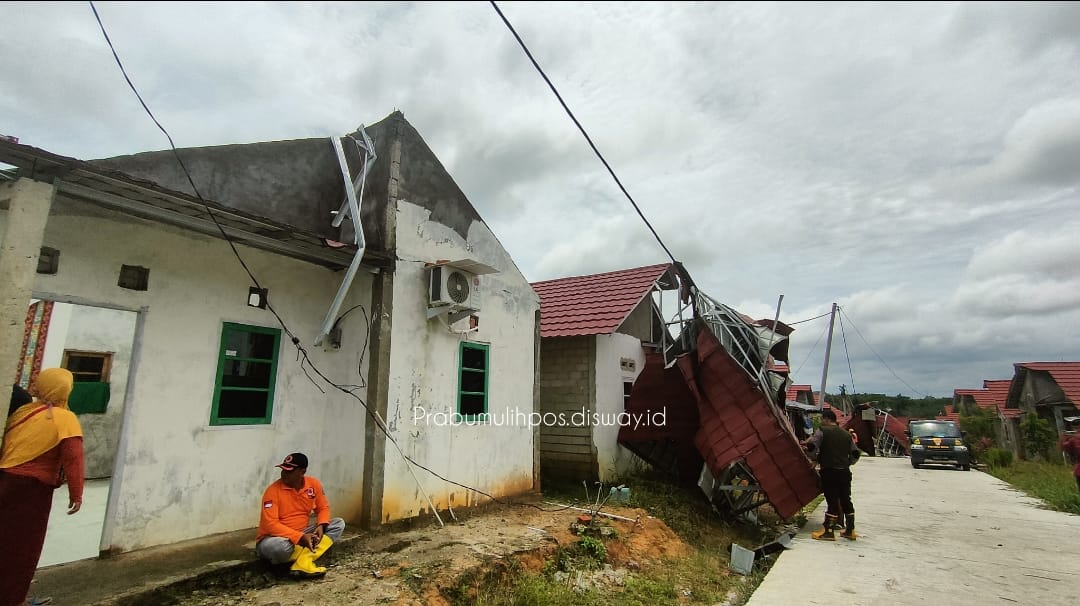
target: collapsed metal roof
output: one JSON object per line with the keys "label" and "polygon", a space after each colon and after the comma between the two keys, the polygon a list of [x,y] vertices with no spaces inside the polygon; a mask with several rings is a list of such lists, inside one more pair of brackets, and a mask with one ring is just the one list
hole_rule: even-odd
{"label": "collapsed metal roof", "polygon": [[787,384],[769,369],[771,353],[782,352],[786,360],[786,331],[767,329],[696,289],[680,267],[681,292],[689,295],[690,313],[685,318],[681,307],[678,311],[679,319],[664,323],[671,328],[658,352],[647,354],[645,367],[636,379],[626,408],[631,413],[666,411],[666,424],[661,427],[620,427],[618,442],[654,466],[685,482],[695,481],[720,510],[738,514],[768,502],[783,517],[791,517],[820,493],[818,475],[799,443],[782,403]]}

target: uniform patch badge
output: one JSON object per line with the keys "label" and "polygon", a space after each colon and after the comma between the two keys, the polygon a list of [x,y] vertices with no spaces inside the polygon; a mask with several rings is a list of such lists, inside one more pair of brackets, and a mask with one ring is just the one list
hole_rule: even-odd
{"label": "uniform patch badge", "polygon": [[273,507],[273,501],[265,501],[263,504],[264,509],[268,509]]}
{"label": "uniform patch badge", "polygon": [[307,488],[305,492],[308,497],[311,498],[315,498],[315,493],[313,488]]}

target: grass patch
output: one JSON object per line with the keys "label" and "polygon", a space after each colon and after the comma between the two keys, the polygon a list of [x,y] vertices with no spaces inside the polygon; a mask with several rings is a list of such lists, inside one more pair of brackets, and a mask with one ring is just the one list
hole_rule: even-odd
{"label": "grass patch", "polygon": [[409,588],[412,592],[418,596],[423,596],[423,591],[426,585],[446,563],[445,561],[435,561],[423,565],[412,567],[407,566],[402,568],[398,571],[398,575],[403,585]]}
{"label": "grass patch", "polygon": [[987,472],[1028,494],[1045,502],[1049,509],[1080,515],[1080,497],[1071,467],[1062,464],[1042,461],[1021,461],[1014,462],[1011,466],[990,467]]}

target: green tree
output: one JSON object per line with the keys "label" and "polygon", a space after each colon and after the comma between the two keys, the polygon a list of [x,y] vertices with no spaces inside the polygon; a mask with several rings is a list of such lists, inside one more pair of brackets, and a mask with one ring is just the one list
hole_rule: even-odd
{"label": "green tree", "polygon": [[1034,459],[1046,459],[1048,454],[1055,444],[1056,440],[1056,433],[1047,420],[1041,418],[1033,411],[1029,411],[1020,422],[1020,428],[1021,440],[1026,457]]}
{"label": "green tree", "polygon": [[961,414],[958,421],[960,427],[966,434],[966,442],[977,460],[981,462],[985,457],[987,450],[997,444],[997,417],[988,410],[976,407],[967,414]]}

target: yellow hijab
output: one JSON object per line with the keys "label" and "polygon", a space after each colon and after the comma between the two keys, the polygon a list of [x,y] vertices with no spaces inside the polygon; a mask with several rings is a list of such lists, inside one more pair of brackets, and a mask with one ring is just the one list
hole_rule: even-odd
{"label": "yellow hijab", "polygon": [[66,438],[83,436],[77,416],[67,408],[69,397],[73,387],[73,376],[70,371],[60,368],[51,368],[40,371],[30,390],[39,400],[20,407],[9,417],[5,431],[2,454],[0,454],[0,468],[10,468],[30,461],[49,451]]}

